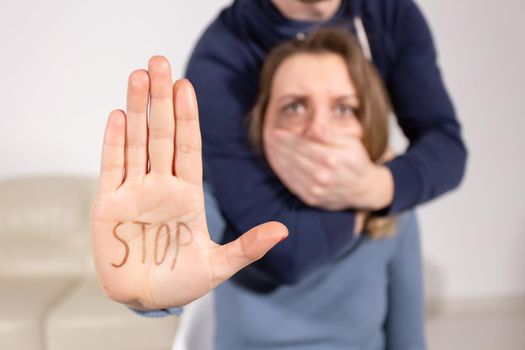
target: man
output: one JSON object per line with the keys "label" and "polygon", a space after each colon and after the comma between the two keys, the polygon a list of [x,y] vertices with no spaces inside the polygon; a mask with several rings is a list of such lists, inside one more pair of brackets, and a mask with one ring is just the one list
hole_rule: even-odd
{"label": "man", "polygon": [[[430,32],[424,18],[412,0],[383,1],[379,0],[327,0],[321,1],[281,0],[237,0],[212,22],[199,41],[188,64],[187,76],[194,84],[199,102],[203,142],[204,172],[205,181],[211,185],[226,223],[224,240],[229,241],[256,224],[272,219],[284,223],[290,231],[289,238],[256,263],[254,268],[278,283],[295,283],[311,271],[331,261],[352,247],[355,241],[354,222],[356,209],[374,211],[378,214],[396,214],[413,208],[457,186],[462,178],[466,159],[466,150],[460,135],[460,127],[442,81]],[[332,144],[328,136],[325,144],[316,144],[292,137],[274,137],[273,147],[266,151],[272,159],[278,179],[251,148],[243,124],[257,96],[259,71],[266,54],[277,44],[291,37],[301,37],[304,33],[322,25],[343,27],[357,35],[364,51],[369,54],[386,85],[400,126],[411,143],[408,151],[382,166],[372,167],[362,156],[362,149]],[[312,151],[310,161],[317,165],[317,172],[305,167],[296,150]]]}

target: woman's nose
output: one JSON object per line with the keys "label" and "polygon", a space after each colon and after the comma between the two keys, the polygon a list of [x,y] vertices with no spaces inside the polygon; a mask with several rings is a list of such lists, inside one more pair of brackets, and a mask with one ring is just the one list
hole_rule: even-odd
{"label": "woman's nose", "polygon": [[328,126],[326,122],[326,118],[318,114],[311,117],[306,126],[303,133],[304,137],[317,141],[321,141],[326,140],[328,130]]}
{"label": "woman's nose", "polygon": [[309,117],[302,130],[303,137],[320,142],[326,142],[337,135],[344,135],[344,136],[357,138],[362,140],[364,131],[361,124],[356,117],[349,117],[342,122],[334,122],[335,117],[327,112],[325,113],[321,112]]}

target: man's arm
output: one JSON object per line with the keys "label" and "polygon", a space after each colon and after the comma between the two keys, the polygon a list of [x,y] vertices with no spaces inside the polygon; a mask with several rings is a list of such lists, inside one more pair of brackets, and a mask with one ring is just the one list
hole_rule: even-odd
{"label": "man's arm", "polygon": [[458,186],[463,176],[467,157],[467,152],[461,136],[461,128],[443,82],[436,60],[436,52],[429,28],[421,12],[412,0],[403,0],[390,2],[395,9],[394,19],[389,28],[395,53],[395,61],[386,83],[399,124],[411,143],[407,152],[386,164],[392,173],[394,181],[394,197],[392,205],[383,211],[383,213],[396,213],[415,206],[438,196]]}

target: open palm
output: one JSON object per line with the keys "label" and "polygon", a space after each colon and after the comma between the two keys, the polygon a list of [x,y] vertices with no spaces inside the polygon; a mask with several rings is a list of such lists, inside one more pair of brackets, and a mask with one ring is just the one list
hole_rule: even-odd
{"label": "open palm", "polygon": [[196,97],[188,80],[179,80],[172,86],[170,65],[165,58],[157,56],[150,59],[148,71],[138,70],[129,75],[126,113],[117,109],[110,114],[105,133],[98,192],[92,210],[92,237],[94,258],[101,286],[111,299],[141,309],[158,309],[185,305],[208,292],[245,266],[261,257],[288,234],[284,225],[273,222],[257,226],[229,244],[221,246],[210,240],[205,215],[202,181],[201,141]]}

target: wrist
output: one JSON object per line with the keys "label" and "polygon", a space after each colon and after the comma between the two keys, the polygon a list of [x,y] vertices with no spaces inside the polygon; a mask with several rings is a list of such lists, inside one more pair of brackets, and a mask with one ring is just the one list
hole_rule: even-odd
{"label": "wrist", "polygon": [[375,165],[374,170],[369,178],[369,194],[367,202],[367,208],[375,211],[383,209],[391,205],[394,197],[394,183],[392,174],[388,168],[382,165]]}

